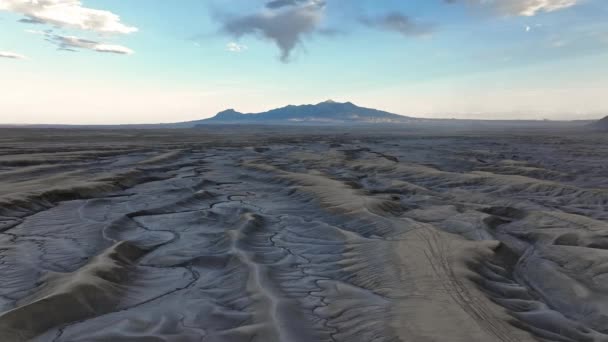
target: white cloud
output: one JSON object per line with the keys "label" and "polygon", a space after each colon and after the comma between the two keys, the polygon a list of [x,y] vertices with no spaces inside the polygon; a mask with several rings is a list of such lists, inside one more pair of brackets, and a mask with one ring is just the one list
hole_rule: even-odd
{"label": "white cloud", "polygon": [[531,17],[543,12],[552,12],[574,6],[578,4],[581,0],[444,0],[445,2],[450,3],[466,2],[471,4],[488,8],[496,11],[502,15],[506,15],[527,16]]}
{"label": "white cloud", "polygon": [[23,30],[27,33],[40,35],[44,35],[48,32],[45,31],[39,30],[25,29],[27,30]]}
{"label": "white cloud", "polygon": [[533,16],[541,12],[551,12],[571,7],[577,4],[579,0],[519,0],[507,1],[501,0],[497,6],[504,13],[513,14],[523,16]]}
{"label": "white cloud", "polygon": [[23,55],[17,53],[6,51],[0,51],[0,58],[19,59],[27,59],[27,57]]}
{"label": "white cloud", "polygon": [[245,45],[242,45],[235,42],[231,42],[226,45],[226,50],[230,52],[238,53],[246,51],[249,48]]}
{"label": "white cloud", "polygon": [[134,53],[134,51],[133,50],[126,47],[120,45],[110,44],[99,43],[95,45],[94,44],[93,49],[94,51],[101,52],[113,53],[130,55]]}
{"label": "white cloud", "polygon": [[119,16],[109,11],[102,10],[83,7],[82,2],[77,0],[0,0],[0,10],[23,14],[26,18],[22,21],[28,22],[41,23],[52,25],[59,27],[71,27],[83,30],[88,30],[103,33],[114,33],[125,34],[136,32],[137,28],[123,24]]}
{"label": "white cloud", "polygon": [[70,36],[65,36],[46,33],[47,40],[57,45],[62,50],[74,51],[77,49],[86,49],[99,52],[120,54],[129,55],[134,53],[134,51],[126,47],[120,45],[108,44],[91,40]]}

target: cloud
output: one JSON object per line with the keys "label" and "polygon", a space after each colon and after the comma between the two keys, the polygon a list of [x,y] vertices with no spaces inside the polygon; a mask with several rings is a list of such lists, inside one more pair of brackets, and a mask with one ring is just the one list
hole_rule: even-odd
{"label": "cloud", "polygon": [[477,6],[488,7],[502,15],[533,16],[543,12],[552,12],[574,6],[578,4],[581,0],[444,0],[445,2],[450,3],[466,2]]}
{"label": "cloud", "polygon": [[281,52],[280,59],[284,62],[288,62],[294,48],[301,43],[302,35],[311,34],[319,28],[324,12],[325,6],[325,2],[321,0],[277,0],[268,2],[266,8],[257,13],[234,18],[228,18],[223,21],[223,31],[237,38],[247,35],[260,35],[274,42],[279,48]]}
{"label": "cloud", "polygon": [[39,35],[45,35],[52,32],[52,30],[39,30],[25,29],[27,30],[23,30],[27,33]]}
{"label": "cloud", "polygon": [[119,16],[109,11],[102,10],[83,7],[82,2],[77,0],[0,0],[0,10],[8,11],[21,14],[26,17],[21,22],[47,24],[59,27],[69,27],[101,33],[111,33],[126,34],[136,32],[137,28],[123,24]]}
{"label": "cloud", "polygon": [[239,53],[246,51],[249,48],[245,45],[239,44],[235,42],[231,42],[226,45],[226,50],[230,52]]}
{"label": "cloud", "polygon": [[516,0],[514,1],[501,1],[497,8],[503,13],[524,16],[533,16],[541,12],[552,12],[574,6],[578,3],[578,0]]}
{"label": "cloud", "polygon": [[0,58],[17,59],[27,59],[27,57],[23,55],[17,53],[6,51],[0,51]]}
{"label": "cloud", "polygon": [[134,53],[134,51],[126,47],[120,45],[108,44],[91,40],[70,36],[65,36],[47,33],[45,34],[46,40],[58,46],[59,50],[70,51],[76,51],[80,49],[85,49],[105,53],[110,53],[126,55],[130,55]]}
{"label": "cloud", "polygon": [[375,18],[362,18],[361,22],[367,26],[384,30],[396,32],[406,37],[413,36],[419,36],[428,34],[433,31],[433,25],[427,24],[417,23],[407,16],[397,12],[392,12],[383,16]]}
{"label": "cloud", "polygon": [[[125,34],[136,32],[137,28],[124,25],[120,20],[119,16],[111,12],[83,7],[81,1],[73,0],[0,0],[0,10],[9,11],[22,14],[26,17],[19,22],[52,25],[56,27],[67,27],[90,31],[100,34],[106,34],[110,33]],[[126,47],[72,36],[54,34],[52,29],[40,30],[28,30],[26,32],[43,36],[48,41],[58,46],[60,50],[73,51],[84,49],[100,52],[128,55],[133,54],[133,50]]]}
{"label": "cloud", "polygon": [[280,8],[288,6],[294,6],[305,2],[308,0],[272,0],[274,1],[269,1],[266,5],[267,8],[274,9]]}
{"label": "cloud", "polygon": [[[252,35],[265,38],[275,43],[281,52],[280,59],[284,62],[289,62],[294,50],[302,41],[304,37],[314,35],[333,37],[347,34],[348,29],[343,27],[335,28],[322,27],[323,21],[329,0],[267,0],[262,8],[257,12],[250,14],[232,17],[228,16],[219,17],[222,25],[222,31],[237,39],[247,35]],[[355,12],[346,17],[353,22],[386,31],[396,32],[405,36],[419,36],[428,34],[434,30],[433,25],[413,21],[407,16],[397,12],[392,12],[380,17],[368,17],[364,16],[357,20],[359,14]]]}
{"label": "cloud", "polygon": [[[386,14],[378,16],[371,15],[369,7],[353,4],[357,1],[321,0],[259,0],[263,3],[258,11],[248,13],[244,15],[228,16],[217,16],[221,23],[222,31],[236,40],[244,36],[251,35],[270,40],[279,48],[281,53],[280,58],[283,62],[289,62],[295,48],[302,44],[303,39],[308,36],[340,36],[352,32],[352,23],[383,31],[396,33],[406,37],[413,37],[429,35],[435,31],[437,24],[425,22],[419,22],[406,14],[393,10],[389,7]],[[490,11],[497,15],[504,16],[532,16],[542,13],[553,12],[574,6],[584,0],[439,0],[445,3],[465,4]],[[327,27],[323,25],[325,16],[331,10],[334,15],[339,14],[340,20],[332,20],[333,24],[340,27]],[[527,31],[533,30],[531,25]],[[393,5],[393,9],[398,8]]]}

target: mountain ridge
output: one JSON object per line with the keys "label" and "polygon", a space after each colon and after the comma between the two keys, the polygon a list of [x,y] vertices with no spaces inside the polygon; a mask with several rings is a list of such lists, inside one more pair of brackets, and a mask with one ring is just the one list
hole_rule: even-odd
{"label": "mountain ridge", "polygon": [[200,120],[199,125],[213,124],[277,123],[319,123],[323,124],[364,123],[406,123],[417,119],[380,110],[358,106],[349,101],[343,103],[329,100],[316,104],[294,105],[290,105],[258,113],[242,113],[232,109],[225,110],[208,119]]}

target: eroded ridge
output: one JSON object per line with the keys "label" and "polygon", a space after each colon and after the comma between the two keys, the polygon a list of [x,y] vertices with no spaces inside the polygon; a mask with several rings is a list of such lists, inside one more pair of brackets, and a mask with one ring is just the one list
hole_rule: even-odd
{"label": "eroded ridge", "polygon": [[[547,135],[536,141],[525,132],[518,135],[425,136],[402,134],[270,134],[233,140],[221,136],[187,132],[178,139],[172,133],[156,132],[119,137],[108,133],[101,144],[56,143],[37,150],[17,142],[0,150],[0,175],[4,179],[0,201],[0,339],[4,341],[535,341],[607,341],[606,249],[608,245],[608,192],[603,174],[608,151],[601,147],[590,148],[589,137]],[[141,138],[147,135],[161,137],[156,144]],[[122,139],[123,144],[108,144],[105,139]],[[575,160],[586,165],[586,169],[575,168]]]}

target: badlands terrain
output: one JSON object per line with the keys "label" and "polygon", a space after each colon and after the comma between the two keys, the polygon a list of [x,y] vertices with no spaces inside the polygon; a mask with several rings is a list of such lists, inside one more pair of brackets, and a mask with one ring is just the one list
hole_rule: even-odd
{"label": "badlands terrain", "polygon": [[302,341],[511,341],[608,341],[608,137],[605,133],[547,130],[528,130],[463,132],[317,128],[208,127],[195,130],[82,130],[0,129],[0,341],[141,341],[178,342],[201,341],[243,342]]}

